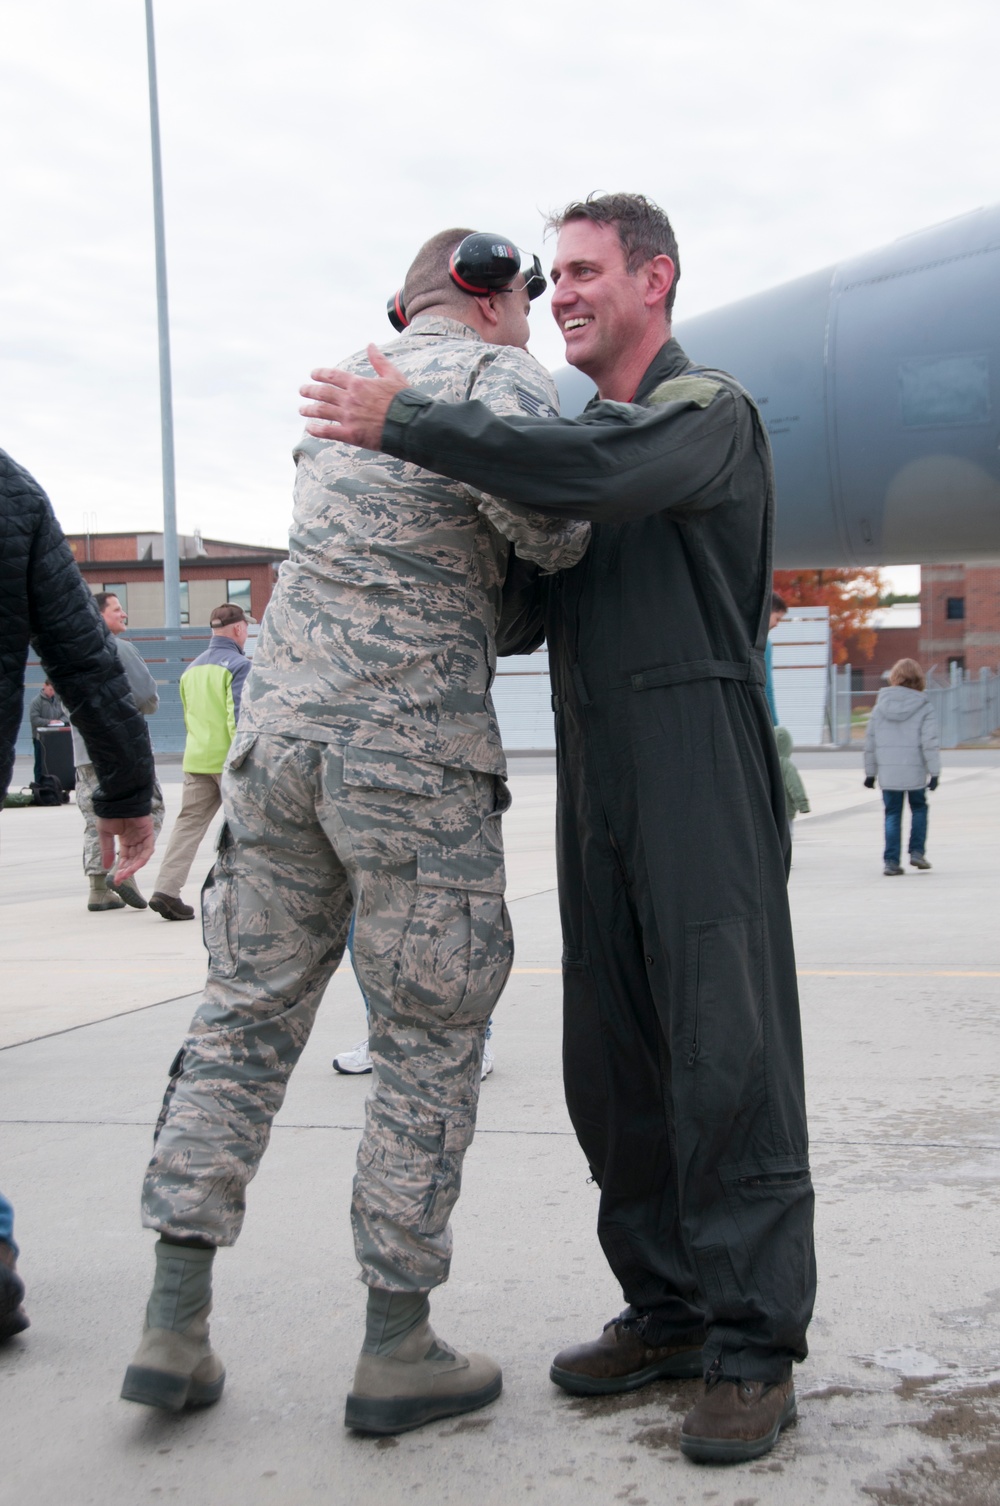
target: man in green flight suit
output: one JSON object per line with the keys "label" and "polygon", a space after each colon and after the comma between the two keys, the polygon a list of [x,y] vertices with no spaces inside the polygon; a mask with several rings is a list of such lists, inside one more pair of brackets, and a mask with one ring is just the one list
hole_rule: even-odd
{"label": "man in green flight suit", "polygon": [[379,381],[322,368],[302,390],[311,434],[368,446],[467,481],[544,514],[591,520],[593,543],[578,566],[510,595],[500,647],[515,653],[548,639],[557,725],[559,874],[564,951],[564,1069],[568,1107],[601,1195],[598,1234],[628,1305],[599,1337],[556,1354],[550,1376],[568,1392],[589,1395],[632,1390],[656,1379],[704,1374],[705,1391],[682,1425],[681,1448],[693,1460],[740,1461],[767,1453],[796,1412],[791,1363],[803,1359],[816,1284],[797,985],[786,889],[789,843],[779,763],[764,691],[764,651],[770,603],[773,484],[769,443],[755,404],[730,376],[693,365],[671,334],[671,312],[679,268],[676,240],[666,215],[642,196],[616,193],[573,204],[550,222],[558,231],[552,310],[565,338],[567,359],[596,382],[599,396],[578,421],[494,416],[479,404],[441,405],[374,354]]}

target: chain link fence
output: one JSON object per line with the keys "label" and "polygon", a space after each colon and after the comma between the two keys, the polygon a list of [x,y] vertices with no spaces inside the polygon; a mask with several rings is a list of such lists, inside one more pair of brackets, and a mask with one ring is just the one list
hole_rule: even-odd
{"label": "chain link fence", "polygon": [[[954,666],[947,680],[932,670],[928,676],[927,692],[938,719],[942,747],[953,747],[986,740],[1000,728],[1000,674],[984,667],[976,675]],[[863,742],[868,719],[877,696],[877,690],[858,691],[852,688],[851,665],[832,665],[830,672],[827,715],[827,728],[831,743],[842,747]]]}

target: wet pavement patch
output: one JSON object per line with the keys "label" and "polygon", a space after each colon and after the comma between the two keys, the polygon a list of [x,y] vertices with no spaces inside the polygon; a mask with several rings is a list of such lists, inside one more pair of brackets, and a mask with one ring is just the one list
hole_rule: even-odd
{"label": "wet pavement patch", "polygon": [[[940,1457],[927,1454],[891,1472],[888,1484],[864,1487],[865,1494],[885,1506],[1000,1506],[1000,1381],[981,1386],[970,1385],[942,1397],[939,1381],[928,1400],[941,1400],[928,1416],[909,1425],[917,1432],[947,1446],[948,1454]],[[911,1380],[897,1388],[898,1394],[910,1400],[929,1388]]]}
{"label": "wet pavement patch", "polygon": [[572,1397],[566,1409],[587,1418],[611,1416],[656,1405],[667,1408],[670,1412],[683,1416],[694,1407],[701,1394],[703,1383],[700,1379],[683,1382],[671,1381],[655,1382],[638,1390],[595,1397]]}

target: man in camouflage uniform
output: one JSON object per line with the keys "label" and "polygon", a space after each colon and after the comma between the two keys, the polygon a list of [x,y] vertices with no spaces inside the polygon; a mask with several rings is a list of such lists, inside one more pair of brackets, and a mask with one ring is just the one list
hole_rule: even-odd
{"label": "man in camouflage uniform", "polygon": [[[225,817],[217,861],[202,896],[210,963],[204,998],[173,1067],[144,1188],[143,1223],[161,1234],[143,1341],[125,1377],[124,1398],[174,1410],[218,1399],[225,1373],[208,1340],[211,1257],[238,1237],[249,1183],[356,912],[354,954],[371,1010],[371,1048],[376,1074],[358,1159],[352,1206],[356,1251],[369,1292],[366,1336],[345,1421],[368,1432],[396,1432],[484,1405],[501,1390],[500,1368],[483,1355],[462,1356],[437,1339],[427,1322],[429,1290],[447,1279],[451,1249],[449,1219],[475,1122],[485,1027],[513,962],[499,819],[509,802],[502,747],[490,697],[501,590],[512,551],[550,572],[579,561],[590,537],[587,525],[536,518],[416,466],[304,436],[299,445],[290,551],[266,615],[223,782]],[[408,273],[403,295],[412,324],[387,350],[422,392],[454,402],[475,396],[499,414],[555,413],[557,398],[549,376],[526,352],[528,293],[521,275],[507,288],[474,297],[448,282],[449,256],[467,232],[455,229],[427,242]],[[361,354],[350,369],[372,371]]]}

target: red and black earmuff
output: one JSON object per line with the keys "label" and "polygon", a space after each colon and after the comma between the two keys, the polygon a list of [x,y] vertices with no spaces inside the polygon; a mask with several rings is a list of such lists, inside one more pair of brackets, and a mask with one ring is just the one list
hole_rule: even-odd
{"label": "red and black earmuff", "polygon": [[[465,238],[452,254],[449,264],[449,275],[454,284],[464,292],[477,297],[488,297],[492,292],[507,290],[519,274],[523,273],[529,301],[541,295],[547,285],[538,256],[524,252],[499,236],[488,233],[473,233]],[[400,290],[387,301],[388,316],[393,327],[400,333],[409,324]]]}

